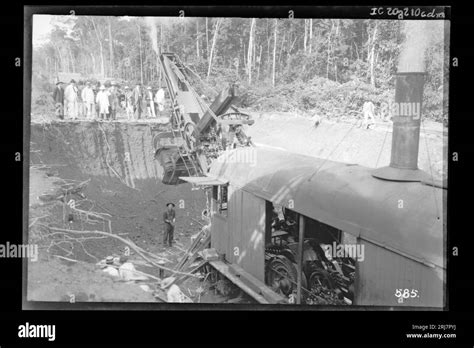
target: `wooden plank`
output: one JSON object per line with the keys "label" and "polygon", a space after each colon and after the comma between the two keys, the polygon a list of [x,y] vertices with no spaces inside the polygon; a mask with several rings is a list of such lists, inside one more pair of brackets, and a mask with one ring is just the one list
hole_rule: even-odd
{"label": "wooden plank", "polygon": [[228,180],[217,179],[217,178],[211,176],[195,177],[187,177],[181,176],[180,179],[187,182],[197,185],[210,186],[219,185],[223,185],[228,183]]}
{"label": "wooden plank", "polygon": [[258,302],[262,304],[269,304],[265,297],[257,293],[243,282],[239,277],[233,274],[229,270],[229,265],[221,261],[210,261],[209,264],[222,274],[233,283],[237,286],[243,291],[253,298]]}
{"label": "wooden plank", "polygon": [[287,303],[286,297],[285,298],[274,291],[261,281],[252,275],[236,264],[231,264],[233,265],[229,265],[229,271],[243,282],[250,288],[257,293],[262,296],[270,303]]}

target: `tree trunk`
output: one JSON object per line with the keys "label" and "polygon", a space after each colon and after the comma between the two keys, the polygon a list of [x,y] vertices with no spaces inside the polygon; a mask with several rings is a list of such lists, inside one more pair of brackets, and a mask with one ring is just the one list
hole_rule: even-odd
{"label": "tree trunk", "polygon": [[208,18],[206,17],[205,25],[206,25],[205,31],[206,33],[206,56],[209,64],[209,53],[210,55],[209,49],[209,45],[208,28]]}
{"label": "tree trunk", "polygon": [[307,19],[304,19],[304,38],[303,45],[304,51],[306,54],[307,48]]}
{"label": "tree trunk", "polygon": [[75,73],[75,69],[74,58],[73,58],[71,50],[70,45],[67,46],[67,51],[69,55],[70,67],[71,72],[74,73]]}
{"label": "tree trunk", "polygon": [[258,62],[257,74],[256,78],[258,82],[259,79],[261,66],[261,62],[262,56],[263,45],[260,45],[260,50],[257,63]]}
{"label": "tree trunk", "polygon": [[142,49],[141,31],[140,25],[138,23],[137,26],[139,41],[139,48],[140,66],[140,80],[143,85],[143,66]]}
{"label": "tree trunk", "polygon": [[104,58],[102,42],[98,32],[97,28],[93,19],[94,18],[90,18],[91,21],[93,25],[97,38],[99,45],[100,54],[101,60],[101,76],[104,77],[105,77],[105,73]]}
{"label": "tree trunk", "polygon": [[159,70],[159,81],[160,87],[162,84],[162,71],[160,59],[160,56],[163,51],[163,24],[161,21],[160,26],[160,41],[159,50],[159,54],[157,58],[157,66]]}
{"label": "tree trunk", "polygon": [[248,72],[248,78],[249,84],[251,84],[252,76],[252,67],[253,47],[253,34],[255,23],[255,19],[254,17],[251,21],[249,39],[247,58],[248,64],[247,62]]}
{"label": "tree trunk", "polygon": [[58,53],[59,61],[59,69],[64,70],[64,62],[63,57],[60,51],[58,46],[52,41],[51,41],[54,47]]}
{"label": "tree trunk", "polygon": [[312,25],[312,19],[309,19],[309,52],[311,55],[312,49],[312,40],[313,36]]}
{"label": "tree trunk", "polygon": [[96,64],[94,55],[93,55],[91,51],[90,54],[92,62],[92,71],[94,75],[96,72]]}
{"label": "tree trunk", "polygon": [[331,36],[334,25],[333,21],[331,19],[331,28],[328,35],[327,52],[327,77],[329,80],[329,74],[330,56],[331,38]]}
{"label": "tree trunk", "polygon": [[200,56],[200,52],[199,37],[199,24],[198,20],[199,20],[197,17],[196,22],[196,49],[197,57],[199,60]]}
{"label": "tree trunk", "polygon": [[210,74],[212,66],[212,62],[214,54],[216,41],[217,41],[218,31],[221,23],[221,19],[219,18],[216,23],[215,30],[213,36],[211,49],[210,54],[208,67],[207,78],[211,75]]}
{"label": "tree trunk", "polygon": [[377,35],[378,25],[375,20],[375,23],[372,36],[370,40],[370,44],[369,49],[370,49],[368,57],[370,70],[370,82],[373,87],[375,87],[375,44]]}
{"label": "tree trunk", "polygon": [[275,17],[274,22],[274,40],[273,55],[273,59],[272,78],[272,86],[275,86],[275,73],[276,57],[276,53],[277,35],[277,20]]}
{"label": "tree trunk", "polygon": [[113,41],[111,23],[111,17],[107,17],[108,21],[108,28],[109,46],[110,66],[110,76],[113,77],[114,75],[114,58]]}

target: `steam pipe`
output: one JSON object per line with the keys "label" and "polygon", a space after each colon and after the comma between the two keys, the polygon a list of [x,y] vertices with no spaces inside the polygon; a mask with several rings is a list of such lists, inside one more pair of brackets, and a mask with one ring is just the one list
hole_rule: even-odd
{"label": "steam pipe", "polygon": [[428,174],[418,168],[419,141],[422,112],[423,91],[426,73],[422,72],[405,72],[396,74],[396,81],[394,102],[389,108],[392,115],[393,127],[392,138],[391,157],[390,166],[379,168],[372,172],[373,176],[384,180],[415,182],[428,180]]}

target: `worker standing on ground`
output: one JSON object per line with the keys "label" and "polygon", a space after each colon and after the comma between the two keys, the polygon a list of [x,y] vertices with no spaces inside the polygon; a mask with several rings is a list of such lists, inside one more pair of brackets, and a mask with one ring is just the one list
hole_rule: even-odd
{"label": "worker standing on ground", "polygon": [[133,91],[133,96],[134,110],[136,120],[141,118],[142,104],[142,99],[141,84],[139,83],[137,83]]}
{"label": "worker standing on ground", "polygon": [[156,102],[158,107],[158,111],[161,117],[161,113],[164,111],[165,95],[164,89],[160,87],[156,93],[155,98],[155,102]]}
{"label": "worker standing on ground", "polygon": [[127,118],[128,122],[129,121],[133,119],[133,93],[128,86],[125,86],[125,106]]}
{"label": "worker standing on ground", "polygon": [[66,88],[64,92],[64,96],[66,105],[67,113],[68,118],[75,120],[77,117],[77,110],[78,112],[77,103],[77,99],[78,99],[76,83],[74,79],[72,79],[69,84]]}
{"label": "worker standing on ground", "polygon": [[163,215],[163,219],[165,224],[165,227],[163,239],[163,246],[169,245],[167,246],[172,247],[173,238],[175,222],[175,209],[174,211],[175,204],[171,203],[167,203],[167,209]]}
{"label": "worker standing on ground", "polygon": [[365,129],[369,129],[375,125],[374,108],[374,104],[370,101],[363,103],[363,116],[364,120],[363,121],[363,125]]}
{"label": "worker standing on ground", "polygon": [[77,109],[77,114],[78,118],[82,118],[84,115],[84,102],[82,98],[82,92],[84,88],[84,84],[83,81],[79,81],[79,82],[77,85],[77,101],[76,105]]}
{"label": "worker standing on ground", "polygon": [[94,118],[97,119],[101,118],[100,117],[100,107],[98,103],[96,102],[97,98],[97,96],[100,90],[100,85],[101,85],[98,81],[93,87],[94,96],[95,106],[95,111],[94,109],[95,114]]}
{"label": "worker standing on ground", "polygon": [[53,94],[53,98],[55,105],[55,112],[56,116],[60,119],[64,119],[64,90],[62,86],[63,82],[59,81],[56,83],[56,87],[54,90]]}
{"label": "worker standing on ground", "polygon": [[109,100],[107,92],[105,90],[105,86],[101,85],[98,93],[96,97],[96,103],[98,104],[99,108],[99,119],[102,120],[107,117],[107,115],[109,107]]}
{"label": "worker standing on ground", "polygon": [[109,89],[109,99],[110,115],[109,119],[114,120],[116,120],[116,115],[119,105],[117,92],[116,87],[116,85],[113,81]]}
{"label": "worker standing on ground", "polygon": [[151,87],[149,86],[148,85],[146,94],[147,112],[147,117],[150,118],[154,118],[156,117],[155,113],[154,104],[153,92]]}
{"label": "worker standing on ground", "polygon": [[86,85],[82,91],[82,99],[84,104],[85,114],[85,115],[87,119],[91,119],[93,118],[94,106],[94,93],[91,87],[91,86],[90,82],[87,82]]}

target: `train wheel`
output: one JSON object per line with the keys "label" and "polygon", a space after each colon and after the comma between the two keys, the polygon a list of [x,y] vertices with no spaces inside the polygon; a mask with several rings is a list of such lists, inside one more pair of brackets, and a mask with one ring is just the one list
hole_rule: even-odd
{"label": "train wheel", "polygon": [[325,270],[317,268],[311,270],[309,278],[309,288],[310,290],[317,287],[324,287],[328,289],[333,289],[334,285],[329,275]]}
{"label": "train wheel", "polygon": [[[295,264],[285,257],[276,257],[270,261],[267,271],[266,277],[266,281],[267,285],[271,287],[275,292],[288,296],[297,289],[297,269]],[[307,282],[304,273],[302,273],[302,287],[307,288]],[[303,289],[303,295],[305,295],[305,291]]]}

